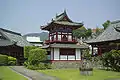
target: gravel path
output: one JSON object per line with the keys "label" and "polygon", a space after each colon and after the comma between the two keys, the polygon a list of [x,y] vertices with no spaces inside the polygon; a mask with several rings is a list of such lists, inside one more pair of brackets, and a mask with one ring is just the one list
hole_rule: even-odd
{"label": "gravel path", "polygon": [[60,80],[58,78],[46,75],[42,73],[32,70],[30,70],[23,67],[25,66],[14,66],[9,68],[11,68],[11,69],[19,73],[32,79],[33,80]]}

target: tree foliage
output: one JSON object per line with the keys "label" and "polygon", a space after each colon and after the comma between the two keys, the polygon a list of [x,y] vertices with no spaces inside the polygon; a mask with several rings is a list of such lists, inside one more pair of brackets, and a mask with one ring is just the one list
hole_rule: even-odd
{"label": "tree foliage", "polygon": [[86,32],[86,36],[88,37],[92,35],[92,31],[89,27]]}
{"label": "tree foliage", "polygon": [[47,54],[46,50],[38,48],[30,50],[30,55],[28,59],[29,63],[32,65],[38,64],[42,61],[48,60],[47,59]]}
{"label": "tree foliage", "polygon": [[0,66],[4,66],[8,65],[8,56],[4,55],[0,55]]}
{"label": "tree foliage", "polygon": [[102,33],[102,30],[101,29],[97,27],[96,30],[96,35],[98,35]]}
{"label": "tree foliage", "polygon": [[116,71],[120,71],[120,50],[112,50],[109,52],[107,52],[102,55],[102,57],[103,65],[108,68],[112,68],[111,69]]}
{"label": "tree foliage", "polygon": [[108,27],[111,22],[109,21],[111,20],[108,20],[102,24],[104,28],[104,30]]}
{"label": "tree foliage", "polygon": [[24,49],[24,57],[27,58],[29,57],[29,54],[30,50],[38,48],[35,46],[25,46]]}
{"label": "tree foliage", "polygon": [[93,31],[89,28],[90,29],[86,29],[83,25],[81,28],[74,30],[73,31],[73,36],[77,37],[78,38],[82,38],[80,37],[85,38],[86,38],[90,36],[91,36],[92,32]]}
{"label": "tree foliage", "polygon": [[40,69],[50,69],[51,68],[51,64],[47,63],[46,64],[47,56],[47,51],[44,49],[38,48],[33,49],[29,50],[28,54],[30,55],[26,57],[29,59],[25,61],[24,64],[27,68],[35,70]]}

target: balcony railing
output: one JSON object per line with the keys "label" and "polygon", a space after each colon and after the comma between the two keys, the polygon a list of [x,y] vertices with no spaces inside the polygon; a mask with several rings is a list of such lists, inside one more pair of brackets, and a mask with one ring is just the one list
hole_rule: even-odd
{"label": "balcony railing", "polygon": [[72,40],[45,40],[46,45],[48,43],[60,42],[63,43],[61,42],[70,43],[76,43],[78,42],[74,39]]}

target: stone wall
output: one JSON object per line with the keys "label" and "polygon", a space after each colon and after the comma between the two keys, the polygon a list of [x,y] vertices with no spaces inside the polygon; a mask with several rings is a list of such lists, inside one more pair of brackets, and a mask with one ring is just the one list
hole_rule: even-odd
{"label": "stone wall", "polygon": [[55,69],[68,68],[79,68],[81,64],[81,61],[52,61],[52,67]]}

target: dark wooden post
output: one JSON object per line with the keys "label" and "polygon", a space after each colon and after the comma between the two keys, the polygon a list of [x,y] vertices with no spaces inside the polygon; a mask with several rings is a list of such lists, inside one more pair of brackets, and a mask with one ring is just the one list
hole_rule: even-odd
{"label": "dark wooden post", "polygon": [[102,55],[101,51],[101,47],[102,46],[98,45],[98,55],[102,56],[100,55]]}
{"label": "dark wooden post", "polygon": [[93,47],[94,49],[93,45],[91,45],[92,49],[92,57],[93,55]]}
{"label": "dark wooden post", "polygon": [[58,32],[56,32],[56,41],[58,41]]}

